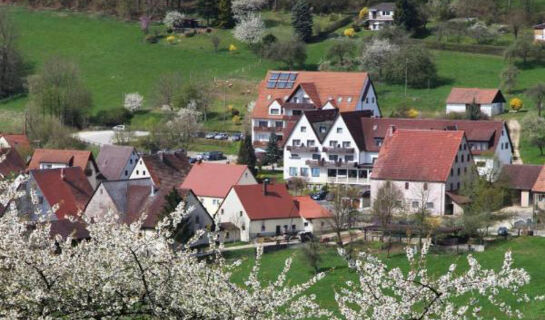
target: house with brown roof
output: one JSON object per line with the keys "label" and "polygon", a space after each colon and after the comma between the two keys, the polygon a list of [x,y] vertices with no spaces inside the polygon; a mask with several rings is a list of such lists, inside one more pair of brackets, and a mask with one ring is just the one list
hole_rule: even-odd
{"label": "house with brown roof", "polygon": [[304,231],[312,232],[314,234],[319,234],[327,232],[333,230],[334,226],[333,215],[331,211],[319,204],[319,203],[308,196],[293,197],[303,222]]}
{"label": "house with brown roof", "polygon": [[536,183],[540,174],[543,169],[543,165],[513,164],[503,165],[502,174],[510,189],[516,192],[516,197],[518,200],[518,204],[523,207],[528,207],[533,205],[534,201],[534,191],[540,189]]}
{"label": "house with brown roof", "polygon": [[381,116],[374,87],[368,74],[364,72],[323,72],[301,71],[278,71],[270,70],[259,86],[259,92],[255,107],[252,112],[252,141],[256,147],[256,152],[264,152],[263,148],[273,132],[279,137],[282,144],[284,139],[289,135],[293,127],[304,111],[336,109],[342,111],[369,110],[375,118]]}
{"label": "house with brown roof", "polygon": [[533,197],[533,203],[536,209],[543,210],[545,210],[545,166],[542,166],[542,167],[536,180],[531,190]]}
{"label": "house with brown roof", "polygon": [[394,21],[394,15],[396,6],[394,2],[384,2],[374,5],[369,8],[368,19],[369,25],[369,29],[375,31],[380,30],[387,26],[392,25]]}
{"label": "house with brown roof", "polygon": [[20,148],[30,150],[31,146],[30,142],[28,138],[25,134],[0,134],[0,148],[13,148],[18,149]]}
{"label": "house with brown roof", "polygon": [[246,165],[225,164],[215,163],[197,162],[192,167],[186,178],[181,185],[181,189],[191,189],[199,199],[208,212],[214,215],[228,194],[231,188],[236,185],[254,185],[258,182]]}
{"label": "house with brown roof", "polygon": [[26,164],[22,159],[16,149],[10,148],[0,148],[0,180],[7,177],[13,177],[24,172],[26,168]]}
{"label": "house with brown roof", "polygon": [[26,195],[21,202],[20,208],[23,214],[27,215],[33,220],[37,220],[42,216],[47,215],[50,220],[60,220],[68,218],[68,216],[76,216],[83,212],[87,203],[93,194],[93,189],[86,175],[80,166],[51,169],[31,170],[29,173],[29,180],[26,184]]}
{"label": "house with brown roof", "polygon": [[135,179],[150,178],[153,184],[157,188],[161,188],[162,184],[168,186],[170,190],[173,186],[178,186],[183,182],[191,167],[185,151],[181,150],[175,151],[161,151],[151,155],[142,155],[139,159],[132,172],[129,179]]}
{"label": "house with brown roof", "polygon": [[98,184],[98,179],[102,177],[91,151],[83,150],[71,150],[49,149],[36,149],[33,154],[27,169],[30,170],[52,169],[63,168],[79,167],[82,169],[94,190]]}
{"label": "house with brown roof", "polygon": [[458,193],[467,177],[472,174],[473,159],[468,142],[463,131],[415,130],[397,129],[393,126],[387,134],[375,163],[371,177],[371,205],[374,201],[381,187],[389,180],[403,195],[402,201],[405,212],[416,212],[424,209],[433,215],[450,215],[462,213],[462,206],[466,201],[465,197],[461,197]]}
{"label": "house with brown roof", "polygon": [[134,147],[127,146],[107,145],[102,145],[97,158],[97,164],[100,171],[107,180],[112,180],[129,179],[130,176],[139,160],[139,156]]}
{"label": "house with brown roof", "polygon": [[490,117],[503,113],[505,109],[506,100],[499,89],[466,88],[452,88],[446,102],[446,113],[465,113],[471,104],[474,103],[480,108],[480,112]]}

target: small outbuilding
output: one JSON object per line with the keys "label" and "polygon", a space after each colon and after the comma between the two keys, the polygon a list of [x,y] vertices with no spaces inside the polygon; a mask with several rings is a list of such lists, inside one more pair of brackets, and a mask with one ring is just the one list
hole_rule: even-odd
{"label": "small outbuilding", "polygon": [[505,109],[506,100],[502,93],[499,89],[466,88],[452,88],[446,102],[446,113],[465,113],[469,106],[474,103],[479,106],[481,113],[491,117],[495,115],[503,113]]}

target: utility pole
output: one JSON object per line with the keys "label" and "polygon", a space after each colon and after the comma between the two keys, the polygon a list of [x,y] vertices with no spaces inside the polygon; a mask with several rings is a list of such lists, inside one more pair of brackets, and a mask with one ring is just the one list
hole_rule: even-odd
{"label": "utility pole", "polygon": [[407,91],[408,75],[408,58],[406,58],[405,61],[405,85],[404,92],[406,98],[407,96]]}

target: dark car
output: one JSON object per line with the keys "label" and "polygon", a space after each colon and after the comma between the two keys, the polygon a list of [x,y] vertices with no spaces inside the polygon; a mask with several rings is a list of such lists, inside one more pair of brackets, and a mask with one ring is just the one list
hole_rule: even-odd
{"label": "dark car", "polygon": [[188,160],[190,164],[192,164],[196,163],[199,159],[195,157],[190,157]]}
{"label": "dark car", "polygon": [[325,199],[328,193],[327,191],[322,190],[320,191],[319,191],[310,195],[310,197],[314,200],[318,201],[323,200]]}
{"label": "dark car", "polygon": [[222,152],[218,151],[212,151],[208,152],[204,152],[201,156],[203,160],[212,161],[218,160],[222,160],[224,157]]}
{"label": "dark car", "polygon": [[508,229],[505,227],[499,227],[497,232],[498,236],[503,236],[505,237],[509,235]]}

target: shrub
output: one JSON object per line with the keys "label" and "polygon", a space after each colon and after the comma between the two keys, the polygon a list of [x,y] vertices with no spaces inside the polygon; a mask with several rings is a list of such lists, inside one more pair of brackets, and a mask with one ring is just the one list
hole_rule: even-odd
{"label": "shrub", "polygon": [[176,39],[177,38],[173,35],[171,35],[166,38],[166,39],[169,44],[174,44],[174,43]]}
{"label": "shrub", "polygon": [[232,122],[236,125],[240,125],[241,123],[241,117],[238,115],[236,115],[232,117]]}
{"label": "shrub", "polygon": [[237,109],[234,108],[230,110],[232,116],[236,116],[240,115],[240,111]]}
{"label": "shrub", "polygon": [[408,118],[417,118],[419,114],[419,111],[414,108],[410,108],[407,112],[406,114]]}
{"label": "shrub", "polygon": [[359,32],[361,31],[361,27],[355,23],[354,24],[353,23],[351,27],[355,32]]}
{"label": "shrub", "polygon": [[366,7],[363,7],[359,12],[359,19],[360,19],[364,20],[363,19],[367,18],[369,11],[370,10]]}
{"label": "shrub", "polygon": [[149,43],[153,44],[158,42],[158,38],[154,35],[151,35],[149,34],[145,36],[145,41]]}
{"label": "shrub", "polygon": [[275,43],[278,40],[277,37],[272,34],[268,33],[270,34],[265,35],[262,40],[262,44],[265,46]]}
{"label": "shrub", "polygon": [[119,108],[115,108],[107,110],[102,110],[97,112],[95,116],[91,117],[91,123],[98,126],[104,126],[109,127],[130,122],[132,115],[130,111],[121,107],[117,107]]}
{"label": "shrub", "polygon": [[238,49],[234,44],[230,44],[229,49],[227,49],[231,52],[234,52]]}
{"label": "shrub", "polygon": [[355,29],[353,28],[349,28],[345,29],[343,33],[345,35],[343,36],[349,37],[353,37],[355,34]]}
{"label": "shrub", "polygon": [[517,112],[521,109],[522,109],[523,105],[523,101],[519,98],[516,97],[511,99],[509,104],[511,109]]}

